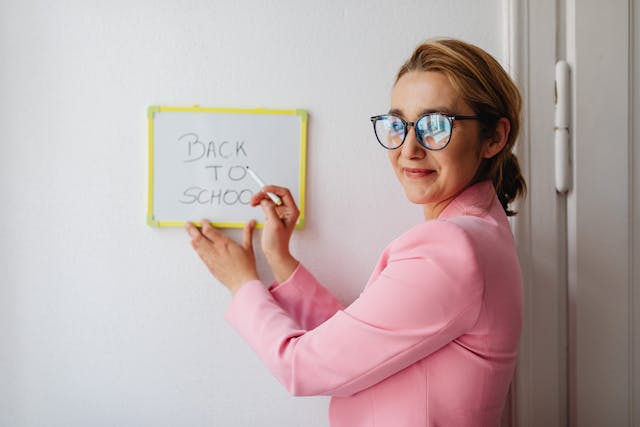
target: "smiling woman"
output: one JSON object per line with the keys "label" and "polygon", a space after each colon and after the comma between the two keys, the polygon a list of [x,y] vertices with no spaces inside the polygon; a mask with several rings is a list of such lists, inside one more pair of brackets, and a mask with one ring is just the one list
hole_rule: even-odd
{"label": "smiling woman", "polygon": [[[425,215],[429,218],[435,218],[447,202],[470,183],[491,179],[507,215],[515,214],[507,207],[515,198],[526,194],[526,184],[520,172],[519,164],[512,152],[520,127],[521,97],[517,88],[495,59],[477,47],[455,40],[443,40],[436,42],[422,44],[400,69],[392,95],[390,113],[403,117],[403,108],[409,109],[404,114],[420,116],[415,129],[416,141],[429,150],[431,159],[423,161],[433,163],[438,166],[428,170],[453,175],[452,179],[441,179],[440,183],[446,182],[446,188],[432,188],[431,192],[440,191],[440,200],[425,206]],[[396,163],[417,163],[419,158],[407,159],[407,153],[391,153],[389,155],[399,180],[407,190]],[[433,139],[428,125],[434,122],[434,117],[439,117],[441,122],[448,118],[448,126],[440,126],[439,144],[430,144],[426,137]],[[439,153],[453,138],[457,147]],[[447,135],[446,143],[442,135],[442,129]],[[476,123],[462,123],[469,119]],[[402,139],[407,137],[406,127]],[[411,149],[405,146],[404,152]],[[473,173],[472,177],[463,175]],[[420,128],[421,121],[425,130]],[[392,149],[400,147],[386,147]]]}
{"label": "smiling woman", "polygon": [[[376,138],[388,152],[390,163],[410,202],[423,206],[425,220],[391,242],[380,257],[361,295],[345,308],[289,252],[289,242],[299,213],[289,190],[271,185],[250,199],[253,206],[261,205],[267,216],[260,243],[277,282],[268,289],[258,280],[252,243],[253,221],[245,227],[242,245],[235,242],[203,221],[202,231],[187,223],[193,246],[208,268],[234,295],[226,316],[285,387],[295,395],[332,395],[330,418],[333,427],[384,426],[497,426],[516,362],[522,315],[522,277],[507,216],[513,214],[508,205],[527,188],[511,150],[519,130],[520,94],[510,78],[494,59],[476,46],[456,40],[433,40],[420,45],[400,70],[393,89],[389,113],[371,117]],[[264,192],[273,192],[283,200],[280,206],[275,205]]]}

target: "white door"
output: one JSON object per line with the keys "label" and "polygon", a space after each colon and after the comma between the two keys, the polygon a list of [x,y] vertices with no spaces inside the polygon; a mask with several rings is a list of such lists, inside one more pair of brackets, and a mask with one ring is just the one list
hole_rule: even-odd
{"label": "white door", "polygon": [[554,174],[554,86],[555,64],[560,53],[558,48],[560,37],[556,23],[560,16],[556,0],[516,1],[509,2],[512,41],[510,52],[512,74],[523,92],[525,125],[517,149],[528,185],[528,193],[513,224],[518,244],[525,282],[525,316],[511,417],[508,421],[513,425],[526,426],[565,426],[567,419],[567,370],[566,245],[567,232],[566,213],[566,197],[556,192]]}
{"label": "white door", "polygon": [[[636,165],[640,165],[640,150],[635,142],[639,130],[640,94],[638,76],[640,52],[640,39],[636,30],[640,15],[636,1],[599,2],[594,0],[559,0],[521,3],[528,27],[519,47],[524,51],[523,78],[528,101],[529,136],[526,148],[530,193],[523,218],[516,224],[527,278],[527,309],[521,361],[518,373],[518,425],[631,426],[640,424],[639,380],[640,342],[635,337],[639,328],[640,289],[638,285],[640,240],[640,180]],[[572,117],[570,129],[572,185],[566,196],[553,194],[553,109],[549,109],[549,98],[553,99],[553,87],[548,84],[554,60],[566,59],[570,65]]]}
{"label": "white door", "polygon": [[604,3],[592,0],[573,0],[567,4],[567,57],[574,70],[574,102],[573,133],[574,187],[568,198],[569,237],[568,241],[570,320],[570,424],[584,426],[617,425],[636,425],[640,422],[637,391],[638,340],[633,339],[639,325],[637,311],[640,306],[638,282],[638,222],[640,210],[640,181],[636,169],[640,153],[633,143],[637,130],[638,108],[638,35],[633,33],[638,22],[637,1],[629,0]]}

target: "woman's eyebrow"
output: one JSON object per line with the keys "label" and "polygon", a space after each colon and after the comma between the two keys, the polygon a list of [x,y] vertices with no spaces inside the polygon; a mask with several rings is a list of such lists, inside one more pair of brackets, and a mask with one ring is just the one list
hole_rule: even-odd
{"label": "woman's eyebrow", "polygon": [[[421,116],[432,113],[443,113],[449,115],[453,115],[454,109],[447,107],[442,106],[435,108],[426,108],[420,111],[419,116]],[[401,109],[393,108],[389,110],[389,114],[393,114],[402,117],[404,117],[403,113]]]}
{"label": "woman's eyebrow", "polygon": [[442,107],[433,108],[429,108],[423,109],[420,113],[421,116],[426,114],[435,113],[443,113],[449,115],[453,114],[454,109],[448,107],[440,106]]}

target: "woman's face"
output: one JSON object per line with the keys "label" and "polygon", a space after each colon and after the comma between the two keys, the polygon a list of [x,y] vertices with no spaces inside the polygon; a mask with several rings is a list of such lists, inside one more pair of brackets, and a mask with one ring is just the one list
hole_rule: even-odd
{"label": "woman's face", "polygon": [[[449,144],[444,149],[437,151],[430,151],[417,142],[414,126],[409,129],[403,145],[399,148],[388,152],[389,159],[396,175],[404,189],[406,196],[411,202],[424,205],[425,217],[429,219],[437,217],[450,201],[470,184],[482,160],[480,140],[480,123],[476,120],[454,121]],[[445,75],[439,72],[412,71],[405,74],[397,81],[392,91],[390,112],[401,117],[407,121],[414,122],[422,115],[429,112],[442,112],[448,115],[475,115],[474,111],[460,98]]]}

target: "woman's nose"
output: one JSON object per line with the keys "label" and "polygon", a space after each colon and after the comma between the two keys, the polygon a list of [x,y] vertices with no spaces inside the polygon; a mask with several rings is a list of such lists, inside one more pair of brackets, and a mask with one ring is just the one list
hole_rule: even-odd
{"label": "woman's nose", "polygon": [[403,157],[410,159],[423,159],[426,155],[426,148],[421,145],[418,141],[414,129],[410,128],[403,144],[401,147],[402,152],[401,153]]}

